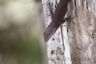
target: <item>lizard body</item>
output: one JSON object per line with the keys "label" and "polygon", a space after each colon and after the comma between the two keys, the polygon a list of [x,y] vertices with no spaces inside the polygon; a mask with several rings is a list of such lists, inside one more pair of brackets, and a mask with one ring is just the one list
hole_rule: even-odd
{"label": "lizard body", "polygon": [[54,14],[53,13],[52,21],[48,26],[45,31],[44,34],[45,42],[47,42],[56,31],[59,27],[60,25],[61,27],[61,24],[65,22],[65,20],[68,20],[70,18],[66,18],[64,19],[65,15],[67,11],[67,7],[70,0],[60,0],[60,1],[57,6]]}

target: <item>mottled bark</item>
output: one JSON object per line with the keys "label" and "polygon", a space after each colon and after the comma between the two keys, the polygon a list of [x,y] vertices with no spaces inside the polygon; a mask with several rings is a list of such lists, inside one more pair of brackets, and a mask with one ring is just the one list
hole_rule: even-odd
{"label": "mottled bark", "polygon": [[[69,4],[66,16],[70,16],[73,18],[70,21],[65,23],[60,27],[58,29],[56,32],[47,43],[48,49],[47,47],[48,51],[48,60],[49,64],[71,64],[71,60],[72,62],[72,64],[96,64],[96,0],[72,0]],[[44,11],[46,19],[46,28],[49,25],[52,20],[52,16],[48,6],[47,4],[50,3],[52,7],[54,13],[55,9],[55,7],[59,1],[55,0],[54,1],[52,0],[42,0],[43,4]]]}
{"label": "mottled bark", "polygon": [[94,50],[92,49],[95,48],[96,50],[95,41],[93,37],[95,36],[94,34],[96,31],[95,32],[96,26],[96,10],[95,12],[96,6],[96,1],[94,0],[72,0],[72,1],[69,6],[68,13],[70,15],[74,18],[73,19],[69,25],[68,30],[69,28],[69,36],[72,35],[72,36],[68,38],[71,39],[71,42],[70,42],[72,50],[71,57],[72,55],[72,60],[73,64],[94,64],[95,58],[92,57],[95,57],[95,54],[93,54]]}
{"label": "mottled bark", "polygon": [[[49,64],[63,64],[68,63],[66,64],[71,64],[71,63],[70,59],[71,61],[70,54],[70,47],[68,42],[68,38],[67,35],[68,37],[67,32],[67,24],[66,22],[63,27],[63,24],[61,27],[61,24],[65,21],[63,19],[63,22],[61,20],[64,18],[63,15],[64,17],[67,10],[67,6],[68,2],[65,3],[67,4],[62,4],[63,6],[63,8],[60,4],[59,6],[57,5],[59,1],[45,0],[47,1],[43,0],[42,0],[44,11],[46,19],[46,26],[47,28],[45,32],[47,33],[48,32],[49,32],[46,37],[50,35],[50,33],[52,37],[51,38],[47,43],[48,49],[47,47],[48,51],[48,60]],[[55,8],[56,6],[60,8],[57,8],[57,11]],[[62,0],[61,1],[59,4],[64,2],[61,2],[64,0]],[[65,20],[70,18],[66,17]],[[68,60],[66,60],[66,57],[68,57]],[[49,26],[49,30],[47,31],[47,30]],[[53,33],[56,31],[56,32],[54,35]],[[66,48],[64,48],[65,46],[66,44]],[[68,0],[65,0],[66,1]],[[54,20],[56,21],[53,21]],[[64,43],[65,42],[67,43]],[[65,51],[67,52],[64,52]]]}

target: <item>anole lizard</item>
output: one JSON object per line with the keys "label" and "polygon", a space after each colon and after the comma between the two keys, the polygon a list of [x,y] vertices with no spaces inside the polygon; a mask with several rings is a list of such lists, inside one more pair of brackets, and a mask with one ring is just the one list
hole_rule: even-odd
{"label": "anole lizard", "polygon": [[57,6],[52,18],[52,22],[49,24],[44,33],[44,38],[46,43],[50,38],[56,31],[59,27],[60,26],[62,26],[60,25],[66,21],[64,20],[67,20],[71,18],[69,17],[64,19],[67,9],[68,4],[70,0],[60,0],[60,1]]}

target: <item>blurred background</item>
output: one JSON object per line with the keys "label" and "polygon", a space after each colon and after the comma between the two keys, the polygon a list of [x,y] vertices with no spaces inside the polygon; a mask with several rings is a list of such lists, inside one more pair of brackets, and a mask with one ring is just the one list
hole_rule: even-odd
{"label": "blurred background", "polygon": [[41,19],[42,17],[41,18],[42,8],[41,1],[39,0],[0,0],[0,64],[44,64],[46,63],[44,59],[45,59],[46,54],[44,50],[47,49],[44,47],[43,30],[42,26],[44,25]]}

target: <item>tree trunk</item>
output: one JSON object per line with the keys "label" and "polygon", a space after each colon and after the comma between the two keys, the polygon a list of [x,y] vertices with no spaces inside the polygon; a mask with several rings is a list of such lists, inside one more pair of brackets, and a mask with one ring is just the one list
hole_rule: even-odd
{"label": "tree trunk", "polygon": [[[94,0],[73,0],[69,3],[68,8],[66,15],[66,16],[70,16],[73,18],[69,21],[71,22],[66,22],[59,27],[59,28],[56,32],[50,39],[47,43],[48,59],[48,64],[95,64],[96,60],[96,53],[95,48],[96,50],[96,43],[95,45],[96,39],[96,1]],[[46,28],[52,20],[52,16],[50,15],[52,15],[50,11],[50,7],[53,11],[54,13],[56,5],[58,4],[59,0],[42,0],[43,7],[45,15],[46,21]],[[48,4],[50,3],[50,6]]]}

